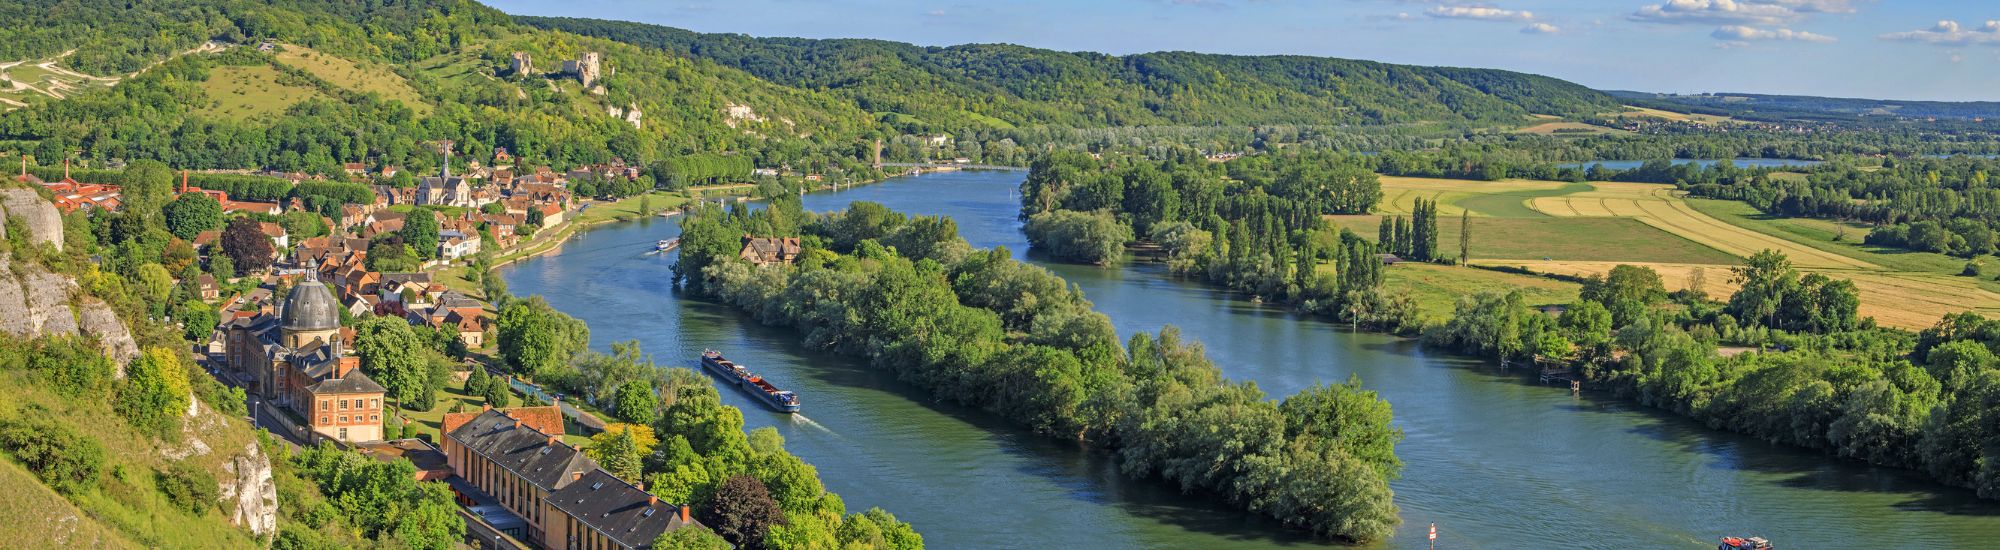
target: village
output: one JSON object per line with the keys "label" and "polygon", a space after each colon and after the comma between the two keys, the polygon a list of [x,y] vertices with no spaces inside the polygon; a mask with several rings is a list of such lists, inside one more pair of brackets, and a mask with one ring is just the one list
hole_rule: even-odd
{"label": "village", "polygon": [[[326,443],[387,461],[410,460],[418,469],[417,480],[447,483],[463,508],[469,537],[485,548],[569,547],[639,547],[678,527],[697,523],[685,504],[669,504],[603,469],[582,450],[607,425],[593,405],[564,402],[561,395],[503,374],[493,363],[496,307],[466,278],[439,276],[448,272],[484,274],[498,258],[517,258],[557,246],[574,228],[577,215],[589,209],[631,208],[628,217],[688,204],[686,197],[633,197],[639,206],[576,196],[571,183],[639,180],[640,168],[620,161],[563,171],[518,165],[504,147],[455,175],[451,170],[449,143],[439,147],[447,157],[438,173],[398,187],[399,167],[346,163],[347,176],[370,183],[371,202],[339,205],[337,218],[296,198],[286,201],[248,200],[191,184],[190,172],[182,171],[173,195],[211,198],[223,213],[226,228],[201,231],[187,244],[200,262],[227,262],[245,246],[268,251],[268,269],[248,269],[232,279],[204,271],[186,283],[197,299],[219,311],[217,326],[192,350],[204,368],[221,381],[244,392],[253,424],[301,449]],[[364,370],[357,350],[355,319],[398,318],[417,328],[449,336],[464,353],[431,411],[410,411],[388,402],[387,390]],[[60,180],[31,175],[25,155],[16,181],[45,189],[62,214],[123,211],[127,206],[120,184],[78,181],[66,165]],[[385,240],[407,247],[406,231],[419,216],[435,228],[435,249],[390,271],[369,257]],[[788,261],[797,254],[797,242],[745,237],[744,258],[763,262]],[[261,220],[292,213],[316,216],[329,230],[323,235],[291,235],[282,223]],[[501,393],[517,393],[524,406],[495,408],[467,380],[502,380]],[[295,186],[317,178],[300,174],[268,173]]]}

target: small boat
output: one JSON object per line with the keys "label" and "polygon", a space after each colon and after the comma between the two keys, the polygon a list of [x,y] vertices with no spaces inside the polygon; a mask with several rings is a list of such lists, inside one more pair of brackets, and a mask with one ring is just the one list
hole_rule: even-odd
{"label": "small boat", "polygon": [[800,411],[800,403],[797,394],[791,391],[781,390],[762,377],[724,358],[717,351],[707,350],[701,355],[701,363],[705,369],[720,377],[726,382],[739,388],[778,412],[789,413],[796,413]]}
{"label": "small boat", "polygon": [[1723,537],[1717,550],[1774,550],[1774,546],[1769,541],[1760,537]]}
{"label": "small boat", "polygon": [[666,252],[675,249],[679,244],[679,239],[664,239],[656,242],[656,251],[661,252]]}

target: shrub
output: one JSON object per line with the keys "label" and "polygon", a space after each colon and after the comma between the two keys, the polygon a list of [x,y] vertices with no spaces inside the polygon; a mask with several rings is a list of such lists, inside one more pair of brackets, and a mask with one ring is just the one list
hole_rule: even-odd
{"label": "shrub", "polygon": [[64,494],[76,494],[91,487],[97,483],[105,462],[105,451],[98,442],[63,425],[46,418],[48,411],[37,408],[23,411],[23,418],[0,421],[0,447],[14,456],[53,489]]}
{"label": "shrub", "polygon": [[196,515],[201,515],[216,503],[218,496],[218,484],[211,473],[184,462],[174,464],[158,474],[157,481],[160,490],[173,505]]}

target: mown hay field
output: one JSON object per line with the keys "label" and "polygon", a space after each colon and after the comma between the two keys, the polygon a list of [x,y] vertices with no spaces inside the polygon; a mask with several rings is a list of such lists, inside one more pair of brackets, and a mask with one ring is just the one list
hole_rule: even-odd
{"label": "mown hay field", "polygon": [[1844,269],[1877,269],[1881,267],[1859,259],[1737,226],[1700,212],[1686,204],[1669,185],[1600,182],[1592,184],[1593,190],[1556,196],[1532,199],[1529,204],[1532,208],[1552,216],[1563,217],[1612,217],[1634,219],[1673,234],[1736,256],[1745,257],[1767,249],[1781,251],[1800,267]]}

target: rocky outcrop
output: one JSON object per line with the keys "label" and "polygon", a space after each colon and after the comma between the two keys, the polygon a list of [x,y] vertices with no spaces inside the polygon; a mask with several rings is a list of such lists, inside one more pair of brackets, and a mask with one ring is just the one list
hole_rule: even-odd
{"label": "rocky outcrop", "polygon": [[[21,336],[70,335],[82,334],[95,338],[116,366],[118,376],[123,377],[124,365],[139,355],[138,345],[130,331],[108,304],[87,296],[78,297],[78,285],[71,277],[51,272],[39,265],[17,260],[8,254],[0,253],[0,332]],[[0,207],[6,218],[20,220],[29,233],[29,242],[50,244],[60,251],[64,235],[61,217],[53,205],[29,189],[0,189]],[[0,224],[0,236],[4,236],[4,224]]]}
{"label": "rocky outcrop", "polygon": [[254,441],[222,466],[228,475],[222,476],[219,481],[219,494],[229,508],[233,508],[232,523],[259,535],[267,535],[275,533],[277,527],[278,499],[270,461]]}
{"label": "rocky outcrop", "polygon": [[20,218],[30,233],[30,242],[51,244],[60,252],[63,244],[62,219],[60,214],[52,203],[43,199],[31,189],[0,189],[0,206],[4,206],[7,218]]}
{"label": "rocky outcrop", "polygon": [[30,320],[27,314],[28,308],[21,288],[12,274],[10,257],[0,253],[0,330],[18,336],[34,336],[37,327]]}
{"label": "rocky outcrop", "polygon": [[68,277],[52,273],[36,265],[23,265],[17,269],[27,308],[26,314],[38,335],[74,335],[79,333],[75,315],[69,304],[72,293],[78,285]]}
{"label": "rocky outcrop", "polygon": [[[134,338],[129,331],[107,304],[94,298],[84,298],[79,305],[79,325],[84,334],[94,337],[98,340],[105,354],[116,364],[121,378],[124,365],[138,357],[140,351]],[[0,295],[0,301],[4,301],[4,295]]]}

